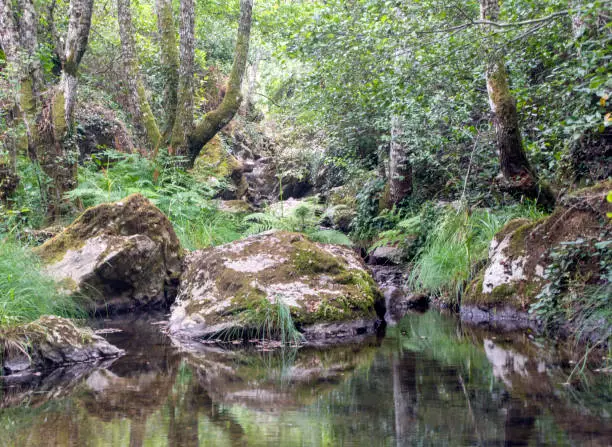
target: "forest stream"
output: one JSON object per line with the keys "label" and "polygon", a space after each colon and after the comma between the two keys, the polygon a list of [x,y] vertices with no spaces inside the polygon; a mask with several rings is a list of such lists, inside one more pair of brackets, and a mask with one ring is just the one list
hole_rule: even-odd
{"label": "forest stream", "polygon": [[409,314],[379,335],[353,345],[271,350],[239,347],[229,344],[179,345],[160,330],[165,315],[135,314],[93,322],[110,342],[125,350],[127,355],[103,364],[60,369],[25,385],[7,384],[0,390],[1,446],[38,446],[275,445],[279,446],[328,445],[609,445],[612,431],[605,375],[583,377],[584,388],[571,390],[563,385],[573,368],[562,352],[526,335],[498,335],[465,327],[454,317],[431,312]]}

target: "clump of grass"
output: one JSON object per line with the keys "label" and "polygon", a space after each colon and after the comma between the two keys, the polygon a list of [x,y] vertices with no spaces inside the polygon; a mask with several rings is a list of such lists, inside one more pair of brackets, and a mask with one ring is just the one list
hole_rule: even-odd
{"label": "clump of grass", "polygon": [[59,292],[57,283],[42,273],[39,259],[27,249],[12,242],[0,242],[0,327],[5,327],[30,322],[43,315],[54,315],[68,317],[81,315],[78,305],[74,299]]}
{"label": "clump of grass", "polygon": [[270,301],[266,298],[262,298],[251,304],[241,313],[239,324],[223,331],[218,337],[223,340],[253,339],[254,338],[264,341],[278,340],[284,345],[297,345],[303,341],[303,336],[296,328],[289,308],[282,300],[281,296],[276,296],[274,301]]}
{"label": "clump of grass", "polygon": [[464,206],[458,210],[448,207],[428,234],[424,245],[414,258],[409,282],[414,289],[445,298],[453,304],[457,303],[467,283],[473,276],[475,268],[487,259],[489,245],[494,236],[511,219],[522,217],[536,219],[544,216],[534,205],[522,204],[497,210],[481,209],[470,210]]}
{"label": "clump of grass", "polygon": [[289,307],[283,302],[281,296],[276,296],[273,302],[265,298],[245,311],[244,318],[245,325],[251,333],[254,333],[257,338],[268,340],[279,340],[284,344],[296,344],[302,341],[303,337],[301,333],[296,329]]}

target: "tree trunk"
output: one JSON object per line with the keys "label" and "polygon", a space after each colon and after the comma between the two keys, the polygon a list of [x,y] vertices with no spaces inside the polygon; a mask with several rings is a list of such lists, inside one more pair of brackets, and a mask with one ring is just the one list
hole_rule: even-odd
{"label": "tree trunk", "polygon": [[140,75],[138,63],[135,50],[134,31],[130,4],[130,0],[117,0],[117,8],[122,56],[126,78],[128,86],[130,107],[135,121],[144,133],[149,149],[154,150],[159,146],[161,139],[161,135],[156,121],[147,98],[146,91]]}
{"label": "tree trunk", "polygon": [[251,117],[255,111],[255,107],[254,98],[258,76],[259,66],[261,59],[261,50],[257,50],[255,54],[252,63],[247,67],[246,72],[247,81],[244,89],[243,101],[241,106],[240,113]]}
{"label": "tree trunk", "polygon": [[192,132],[193,126],[193,86],[195,43],[194,35],[195,31],[195,11],[194,0],[181,0],[180,5],[180,62],[176,112],[171,141],[171,145],[177,155],[187,155],[187,147],[188,135]]}
{"label": "tree trunk", "polygon": [[163,134],[165,141],[170,137],[175,120],[176,115],[179,72],[180,63],[171,0],[156,0],[156,5],[158,24],[159,39],[161,50],[161,62],[163,67],[164,87],[163,107],[166,113]]}
{"label": "tree trunk", "polygon": [[[519,120],[515,101],[510,92],[508,76],[503,55],[498,49],[490,47],[488,57],[485,74],[490,107],[496,134],[496,143],[500,161],[500,166],[506,185],[504,186],[509,192],[536,200],[544,206],[554,206],[554,196],[548,187],[541,185],[534,171],[530,165],[523,147],[519,124]],[[498,21],[500,8],[499,0],[480,0],[481,20]]]}
{"label": "tree trunk", "polygon": [[204,118],[196,124],[195,128],[189,137],[189,161],[192,166],[205,144],[209,141],[224,127],[229,123],[239,109],[242,99],[241,87],[245,71],[248,56],[252,18],[253,0],[240,0],[241,12],[233,64],[225,96],[217,109],[206,114]]}
{"label": "tree trunk", "polygon": [[74,123],[73,118],[77,95],[78,82],[77,77],[79,65],[87,47],[93,7],[93,0],[71,0],[69,8],[69,23],[62,54],[62,72],[60,82],[54,89],[49,107],[48,118],[52,125],[52,131],[46,133],[38,146],[39,159],[43,169],[53,180],[50,193],[52,202],[48,213],[56,219],[60,214],[60,206],[64,201],[63,194],[77,186],[77,175],[78,149],[73,137]]}
{"label": "tree trunk", "polygon": [[[38,45],[37,40],[37,18],[32,0],[18,0],[18,14],[14,14],[9,0],[0,0],[0,44],[4,51],[8,65],[7,72],[14,76],[14,82],[19,86],[15,94],[15,103],[25,126],[26,138],[23,146],[27,146],[29,156],[34,156],[37,139],[36,124],[37,106],[39,101],[38,97],[42,87],[42,78],[38,59],[31,56],[36,53]],[[19,22],[15,21],[15,15],[19,16]]]}
{"label": "tree trunk", "polygon": [[392,120],[391,137],[389,159],[389,201],[391,205],[397,205],[405,198],[412,194],[412,167],[409,158],[409,149],[406,144],[402,140],[403,132],[399,118],[396,115]]}

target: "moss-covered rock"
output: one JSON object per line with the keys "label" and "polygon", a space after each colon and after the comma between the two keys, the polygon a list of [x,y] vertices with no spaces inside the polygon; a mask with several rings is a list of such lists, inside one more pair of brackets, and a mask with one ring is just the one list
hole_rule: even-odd
{"label": "moss-covered rock", "polygon": [[93,311],[124,310],[144,306],[169,304],[175,295],[175,290],[181,270],[181,250],[179,241],[167,217],[149,201],[141,195],[135,194],[119,202],[104,204],[87,209],[73,224],[35,250],[47,264],[46,270],[53,277],[62,282],[69,292],[88,296]]}
{"label": "moss-covered rock", "polygon": [[[489,261],[485,269],[468,287],[462,299],[462,313],[468,314],[468,307],[476,308],[488,312],[493,320],[495,309],[499,315],[502,308],[507,315],[510,308],[525,313],[548,282],[545,273],[551,262],[550,251],[566,242],[595,239],[608,240],[612,237],[612,226],[606,214],[612,210],[612,205],[606,201],[606,193],[612,189],[612,181],[607,181],[590,188],[576,191],[562,198],[551,215],[538,220],[517,219],[509,222],[494,238],[489,249]],[[593,276],[584,274],[585,280]]]}
{"label": "moss-covered rock", "polygon": [[[280,303],[289,308],[293,322],[303,332],[309,326],[321,323],[353,324],[344,336],[375,330],[378,320],[377,307],[382,305],[382,297],[360,258],[352,251],[344,247],[314,243],[297,233],[272,231],[222,246],[192,253],[186,259],[178,297],[170,321],[170,333],[195,338],[216,336],[235,337],[256,329],[261,322],[253,321],[251,316],[265,314],[265,309]],[[332,330],[337,334],[341,331],[336,327]]]}
{"label": "moss-covered rock", "polygon": [[77,363],[94,362],[102,359],[116,357],[122,355],[123,351],[110,344],[104,339],[87,328],[78,328],[71,321],[64,318],[52,316],[44,316],[31,323],[7,329],[0,330],[0,360],[5,373],[15,373],[23,371],[48,368]]}

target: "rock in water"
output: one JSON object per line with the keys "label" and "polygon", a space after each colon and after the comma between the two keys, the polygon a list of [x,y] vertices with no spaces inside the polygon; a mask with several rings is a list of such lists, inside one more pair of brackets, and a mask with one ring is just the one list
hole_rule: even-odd
{"label": "rock in water", "polygon": [[311,242],[302,235],[283,231],[272,231],[218,247],[194,252],[187,256],[177,301],[172,310],[169,328],[171,334],[193,338],[221,337],[234,338],[240,337],[260,328],[269,314],[276,318],[280,302],[289,309],[294,324],[310,340],[360,335],[373,332],[380,322],[378,315],[384,313],[384,301],[374,282],[362,261],[352,250],[342,247]]}
{"label": "rock in water", "polygon": [[91,362],[123,355],[123,351],[110,344],[103,338],[97,335],[90,329],[76,327],[69,319],[53,316],[44,316],[31,323],[0,331],[0,342],[2,369],[9,374],[30,370],[49,368],[77,363]]}
{"label": "rock in water", "polygon": [[90,298],[93,311],[120,311],[140,307],[170,304],[174,296],[181,270],[181,250],[179,241],[167,217],[147,199],[138,193],[121,201],[89,208],[70,226],[35,250],[47,264],[47,274],[62,282],[69,293],[78,293]]}
{"label": "rock in water", "polygon": [[[516,219],[509,222],[494,238],[489,249],[489,261],[485,268],[469,286],[461,302],[461,315],[463,320],[478,324],[488,324],[505,329],[527,328],[538,329],[540,325],[536,314],[528,313],[530,306],[537,301],[539,295],[550,282],[547,272],[555,261],[551,254],[554,250],[580,243],[596,245],[600,243],[607,247],[607,242],[612,236],[612,228],[607,214],[612,210],[612,205],[605,199],[612,186],[612,182],[608,181],[590,188],[579,190],[560,199],[557,207],[551,215],[535,221]],[[584,249],[581,260],[572,268],[573,282],[584,286],[609,284],[603,271],[605,261],[597,254]]]}

